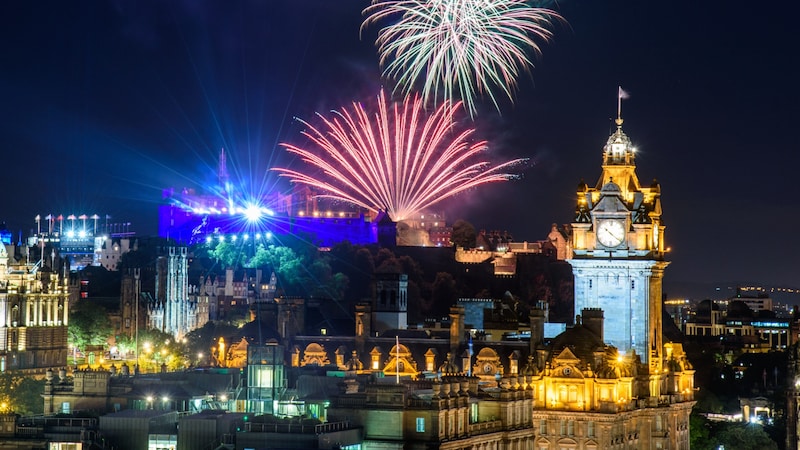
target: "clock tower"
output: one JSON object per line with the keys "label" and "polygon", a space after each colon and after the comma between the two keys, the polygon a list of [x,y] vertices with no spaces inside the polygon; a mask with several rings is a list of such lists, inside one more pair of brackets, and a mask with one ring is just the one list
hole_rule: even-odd
{"label": "clock tower", "polygon": [[616,131],[610,136],[603,150],[602,173],[596,185],[592,188],[582,181],[578,186],[576,215],[572,225],[572,254],[568,261],[573,266],[575,311],[579,312],[585,308],[601,308],[604,312],[603,341],[626,353],[635,352],[650,369],[651,374],[661,372],[663,347],[662,336],[662,275],[668,263],[664,259],[664,236],[659,185],[655,180],[648,188],[641,185],[635,171],[635,148],[622,129],[623,120],[618,117]]}

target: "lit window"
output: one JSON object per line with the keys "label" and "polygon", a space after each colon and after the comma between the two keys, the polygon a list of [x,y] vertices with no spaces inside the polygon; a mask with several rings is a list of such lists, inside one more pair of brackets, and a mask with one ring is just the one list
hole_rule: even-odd
{"label": "lit window", "polygon": [[416,432],[421,432],[419,433],[425,432],[425,419],[421,417],[417,417],[419,418],[416,418]]}

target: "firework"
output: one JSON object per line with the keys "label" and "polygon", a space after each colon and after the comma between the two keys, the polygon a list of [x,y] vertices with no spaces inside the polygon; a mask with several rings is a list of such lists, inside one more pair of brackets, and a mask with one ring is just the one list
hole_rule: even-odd
{"label": "firework", "polygon": [[540,54],[539,41],[548,41],[552,36],[551,26],[554,20],[563,20],[552,10],[528,6],[524,0],[374,0],[364,11],[365,18],[361,29],[384,19],[393,21],[378,32],[376,43],[385,76],[397,82],[395,90],[408,95],[417,83],[422,84],[422,96],[425,101],[436,103],[441,92],[444,99],[461,98],[470,115],[474,116],[477,96],[487,96],[499,110],[497,93],[502,93],[512,101],[519,75],[533,66],[528,53]]}
{"label": "firework", "polygon": [[442,200],[469,189],[488,183],[507,180],[514,176],[503,171],[524,160],[515,160],[496,165],[481,159],[479,155],[487,149],[486,141],[469,142],[474,129],[456,130],[455,116],[461,105],[446,100],[428,116],[423,109],[423,101],[420,96],[408,97],[401,103],[389,103],[382,91],[377,98],[377,110],[372,114],[359,103],[353,103],[352,108],[334,112],[330,119],[317,114],[323,125],[319,129],[301,120],[309,128],[302,133],[313,143],[314,150],[303,149],[291,144],[281,143],[288,151],[297,155],[321,175],[317,176],[285,168],[273,168],[294,182],[308,185],[326,192],[321,196],[348,202],[373,211],[384,211],[395,221],[404,220]]}

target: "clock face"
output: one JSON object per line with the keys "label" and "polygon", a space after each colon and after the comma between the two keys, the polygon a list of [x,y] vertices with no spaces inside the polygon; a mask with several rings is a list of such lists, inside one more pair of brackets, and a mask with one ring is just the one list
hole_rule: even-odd
{"label": "clock face", "polygon": [[493,368],[492,365],[487,363],[488,364],[485,364],[483,368],[484,372],[484,373],[488,374],[492,373]]}
{"label": "clock face", "polygon": [[598,228],[596,233],[598,241],[603,245],[607,247],[615,247],[622,243],[625,238],[625,230],[623,221],[619,220],[604,220],[599,223]]}

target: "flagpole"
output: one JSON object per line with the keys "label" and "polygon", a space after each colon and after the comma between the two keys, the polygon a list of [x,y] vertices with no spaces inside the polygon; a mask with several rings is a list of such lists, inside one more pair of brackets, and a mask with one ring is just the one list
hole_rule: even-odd
{"label": "flagpole", "polygon": [[629,97],[628,93],[623,90],[621,86],[618,86],[618,116],[616,120],[616,124],[621,127],[623,120],[621,117],[621,101],[622,99],[626,99]]}

